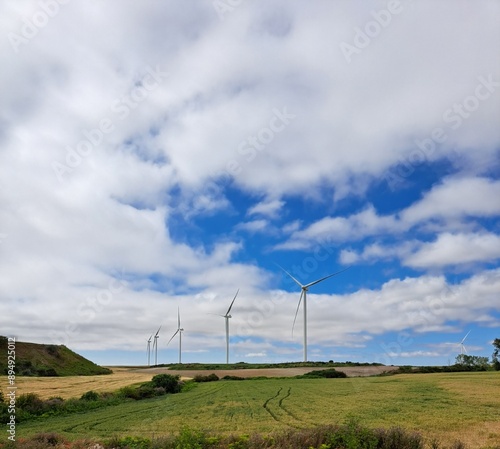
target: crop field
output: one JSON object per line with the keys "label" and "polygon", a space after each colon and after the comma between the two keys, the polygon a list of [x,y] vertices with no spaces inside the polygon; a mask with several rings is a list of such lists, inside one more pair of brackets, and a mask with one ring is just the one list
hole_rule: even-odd
{"label": "crop field", "polygon": [[[125,386],[151,380],[152,374],[124,368],[113,368],[113,373],[109,375],[83,376],[53,377],[36,377],[18,376],[16,379],[16,384],[18,388],[18,394],[30,392],[39,395],[41,399],[46,399],[56,396],[66,399],[77,397],[90,390],[101,392],[113,391]],[[1,376],[2,385],[7,385],[7,380],[5,376]]]}
{"label": "crop field", "polygon": [[295,379],[287,378],[239,381],[222,381],[200,384],[189,392],[140,401],[134,401],[89,412],[62,417],[45,418],[20,424],[18,430],[18,437],[28,436],[41,431],[54,431],[70,438],[125,436],[129,435],[151,437],[177,432],[183,427],[208,430],[217,433],[264,433],[281,429],[314,427],[319,424],[343,423],[348,417],[355,417],[364,425],[371,427],[401,426],[409,430],[419,431],[429,439],[436,438],[447,443],[460,439],[470,448],[494,447],[500,445],[500,373],[496,372],[478,373],[420,374],[364,378],[330,379]]}

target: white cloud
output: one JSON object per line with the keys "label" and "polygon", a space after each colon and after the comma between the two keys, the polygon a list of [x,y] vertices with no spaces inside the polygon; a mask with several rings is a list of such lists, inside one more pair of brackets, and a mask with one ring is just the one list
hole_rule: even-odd
{"label": "white cloud", "polygon": [[326,217],[321,219],[304,229],[293,232],[290,238],[287,242],[277,245],[276,249],[301,249],[309,247],[320,242],[336,242],[356,240],[369,236],[384,233],[398,232],[402,229],[402,225],[397,220],[395,216],[379,216],[372,205],[370,205],[360,212],[346,217]]}
{"label": "white cloud", "polygon": [[452,177],[444,179],[444,181],[427,192],[424,198],[400,213],[402,220],[410,224],[418,223],[430,219],[449,219],[467,216],[482,217],[500,216],[500,182],[485,178],[456,178]]}
{"label": "white cloud", "polygon": [[286,202],[279,200],[267,200],[259,203],[253,206],[248,210],[247,215],[261,215],[266,216],[271,218],[275,218],[283,207]]}
{"label": "white cloud", "polygon": [[247,231],[253,233],[258,232],[262,232],[268,230],[269,223],[268,221],[263,219],[258,219],[260,220],[255,220],[238,224],[235,229],[239,229]]}
{"label": "white cloud", "polygon": [[[452,178],[433,188],[428,195],[400,214],[384,215],[362,202],[362,195],[393,166],[408,158],[419,140],[428,138],[435,127],[444,127],[448,139],[427,156],[428,161],[459,155],[465,160],[495,160],[498,149],[498,89],[455,130],[443,120],[443,112],[473,93],[479,76],[498,73],[496,49],[490,45],[500,33],[494,19],[500,11],[497,2],[455,7],[455,2],[416,2],[348,65],[338,45],[353,38],[354,28],[365,24],[370,6],[362,11],[349,2],[317,2],[310,4],[280,0],[272,5],[248,1],[221,23],[211,3],[146,2],[69,3],[34,36],[14,50],[8,38],[0,42],[2,59],[1,82],[0,152],[1,290],[0,316],[16,318],[2,328],[14,336],[22,328],[25,340],[46,341],[48,332],[55,329],[74,348],[121,348],[143,350],[141,339],[161,323],[175,328],[175,309],[180,303],[186,325],[186,351],[220,347],[221,322],[207,319],[207,312],[223,312],[238,285],[247,300],[235,303],[234,328],[250,336],[291,343],[290,327],[297,295],[269,290],[272,276],[258,265],[237,261],[247,242],[228,239],[192,242],[177,237],[170,220],[179,213],[187,222],[240,207],[226,195],[223,181],[246,196],[265,199],[240,213],[256,219],[244,225],[258,232],[267,221],[285,217],[293,199],[319,201],[326,205],[312,224],[306,215],[280,227],[291,238],[278,247],[304,249],[318,241],[337,243],[405,232],[428,221],[497,216],[498,181]],[[405,313],[417,311],[447,286],[443,278],[424,277],[386,282],[380,289],[365,290],[361,280],[352,295],[311,295],[311,317],[322,325],[311,332],[312,343],[360,344],[357,333],[381,333],[414,326]],[[461,283],[455,303],[425,325],[436,326],[465,315],[484,321],[498,300],[498,277],[490,270]],[[5,33],[22,33],[23,19],[30,20],[41,5],[34,2],[0,3],[0,22]],[[451,247],[454,239],[439,237],[409,260],[416,266],[429,266],[431,253],[446,245],[441,261],[472,257]],[[468,249],[493,260],[497,239],[463,232]],[[358,197],[361,211],[335,214],[322,196],[325,190],[331,199]],[[371,261],[392,251],[382,244],[343,256]],[[248,348],[238,348],[241,354],[291,353],[291,348]],[[150,70],[160,73],[155,87],[144,91]],[[109,133],[96,129],[109,119]],[[411,48],[412,58],[401,50],[401,45]],[[124,288],[115,288],[121,276],[125,279]],[[54,163],[66,166],[57,174]],[[66,326],[76,324],[74,333]]]}
{"label": "white cloud", "polygon": [[467,263],[493,261],[500,258],[500,237],[494,234],[456,234],[444,233],[439,235],[434,242],[426,243],[422,244],[414,254],[409,255],[403,259],[403,263],[409,266],[416,267],[436,267],[450,265],[457,265]]}

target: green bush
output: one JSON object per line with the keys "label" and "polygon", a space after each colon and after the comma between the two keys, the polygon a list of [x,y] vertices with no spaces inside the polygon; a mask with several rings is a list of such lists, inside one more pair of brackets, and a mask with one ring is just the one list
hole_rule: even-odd
{"label": "green bush", "polygon": [[166,393],[176,393],[180,392],[181,388],[180,381],[180,376],[176,375],[164,374],[158,374],[153,377],[151,381],[152,386],[156,388],[164,388]]}
{"label": "green bush", "polygon": [[222,380],[237,380],[235,381],[243,380],[247,380],[246,378],[238,376],[231,375],[227,375],[223,377]]}
{"label": "green bush", "polygon": [[40,415],[45,411],[46,407],[44,402],[37,394],[33,393],[26,393],[22,394],[17,398],[16,403],[17,408],[22,410],[27,413],[31,415]]}
{"label": "green bush", "polygon": [[134,437],[126,436],[128,437],[118,438],[116,437],[106,442],[105,445],[106,448],[129,449],[150,449],[152,446],[151,440],[141,437]]}
{"label": "green bush", "polygon": [[330,368],[330,369],[311,371],[302,375],[297,376],[295,377],[300,379],[309,378],[313,378],[311,379],[320,378],[347,378],[347,376],[344,372],[340,371],[336,371],[334,368]]}
{"label": "green bush", "polygon": [[99,395],[97,392],[90,390],[83,394],[80,399],[86,401],[96,401],[99,399]]}
{"label": "green bush", "polygon": [[212,373],[208,375],[197,375],[192,379],[196,382],[209,382],[218,381],[219,379],[219,377],[214,373]]}

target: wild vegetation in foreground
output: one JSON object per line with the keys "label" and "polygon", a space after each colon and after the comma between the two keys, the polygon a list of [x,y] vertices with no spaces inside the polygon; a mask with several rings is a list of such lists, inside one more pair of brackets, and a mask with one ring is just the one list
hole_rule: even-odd
{"label": "wild vegetation in foreground", "polygon": [[90,437],[100,440],[111,437],[121,438],[129,434],[140,438],[165,437],[177,434],[184,426],[208,435],[248,435],[311,429],[343,422],[347,416],[356,417],[362,425],[374,429],[395,426],[421,433],[427,442],[437,438],[447,448],[456,440],[462,440],[470,449],[500,447],[500,397],[498,393],[500,379],[498,371],[472,373],[447,373],[400,375],[387,377],[323,379],[298,379],[290,378],[237,381],[189,382],[189,391],[142,400],[129,399],[117,405],[68,415],[43,417],[20,423],[17,429],[17,437],[28,438],[41,432],[52,431],[71,441]]}
{"label": "wild vegetation in foreground", "polygon": [[191,429],[184,427],[175,435],[154,438],[138,437],[114,437],[109,439],[97,440],[86,439],[69,442],[56,433],[40,433],[28,439],[22,439],[14,443],[0,443],[0,449],[125,449],[260,449],[264,448],[285,449],[423,449],[467,449],[461,441],[456,441],[448,445],[442,445],[438,440],[433,440],[427,443],[419,433],[405,430],[399,427],[371,429],[362,425],[355,419],[350,418],[342,425],[327,425],[304,429],[292,429],[270,433],[266,435],[259,434],[219,435],[209,432]]}

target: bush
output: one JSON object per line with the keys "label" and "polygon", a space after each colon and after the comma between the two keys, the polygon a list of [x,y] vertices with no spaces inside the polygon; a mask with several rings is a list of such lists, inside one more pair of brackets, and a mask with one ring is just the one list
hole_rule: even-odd
{"label": "bush", "polygon": [[164,388],[166,393],[176,393],[180,392],[181,386],[179,381],[181,377],[177,375],[175,376],[168,374],[158,374],[153,377],[151,381],[152,386],[156,388]]}
{"label": "bush", "polygon": [[296,378],[302,379],[307,378],[347,378],[347,376],[344,372],[340,371],[336,371],[333,367],[329,369],[313,371],[307,373],[303,375],[296,376]]}
{"label": "bush", "polygon": [[44,433],[40,433],[32,437],[32,440],[41,443],[45,446],[57,446],[57,445],[66,443],[66,439],[65,441],[64,438],[57,434],[52,432],[46,432]]}
{"label": "bush", "polygon": [[18,397],[16,402],[17,408],[21,409],[25,412],[32,415],[39,415],[44,412],[46,407],[44,402],[37,394],[33,393],[25,393]]}
{"label": "bush", "polygon": [[99,395],[97,392],[90,390],[92,391],[88,391],[82,395],[80,399],[86,401],[96,401],[99,399]]}
{"label": "bush", "polygon": [[227,375],[223,377],[222,380],[235,380],[237,381],[242,380],[246,380],[246,378],[238,376],[231,375]]}
{"label": "bush", "polygon": [[212,373],[208,375],[197,375],[192,379],[196,382],[209,382],[218,381],[219,379],[219,377],[214,373]]}
{"label": "bush", "polygon": [[136,400],[140,399],[140,396],[137,388],[130,386],[126,386],[121,388],[118,390],[118,396],[122,398],[128,398]]}
{"label": "bush", "polygon": [[127,436],[129,437],[117,438],[113,438],[105,444],[106,449],[107,448],[133,449],[150,449],[152,445],[150,440],[146,438],[140,437],[133,437]]}

